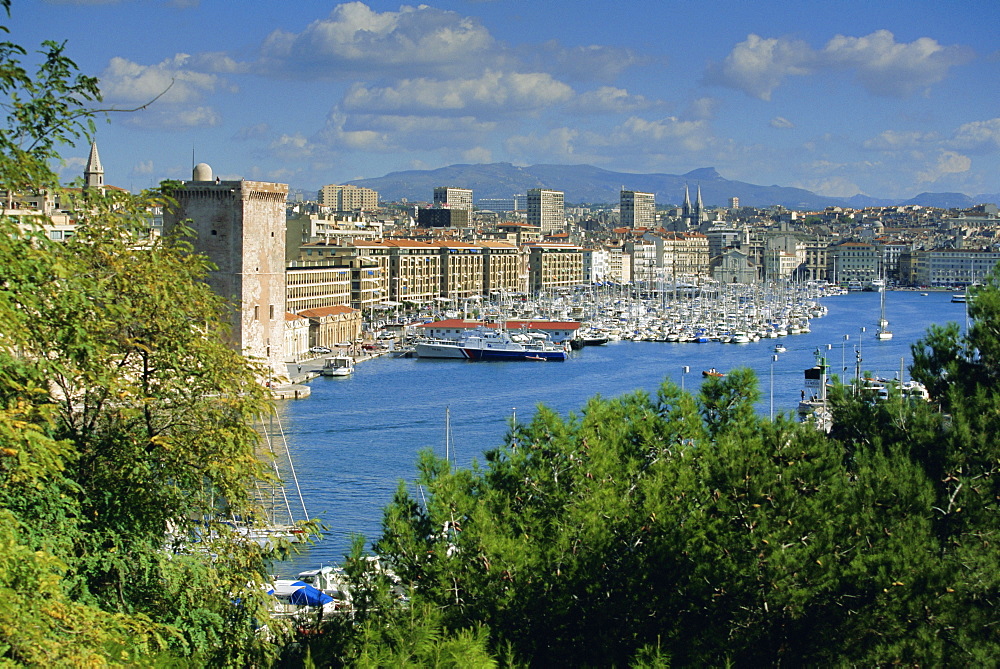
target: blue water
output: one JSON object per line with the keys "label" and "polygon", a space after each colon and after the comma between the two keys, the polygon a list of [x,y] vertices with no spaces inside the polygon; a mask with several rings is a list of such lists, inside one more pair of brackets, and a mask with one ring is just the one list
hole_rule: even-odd
{"label": "blue water", "polygon": [[811,333],[747,344],[619,342],[574,352],[566,362],[482,362],[381,358],[360,363],[352,378],[319,377],[311,382],[312,395],[307,399],[279,403],[279,410],[309,516],[320,519],[329,529],[318,543],[276,568],[284,575],[341,561],[355,532],[372,541],[380,534],[381,510],[390,500],[400,480],[413,481],[418,450],[429,447],[444,455],[446,409],[450,407],[452,453],[459,466],[468,466],[485,451],[502,443],[512,415],[521,421],[529,420],[540,402],[564,415],[580,409],[595,394],[611,398],[640,388],[654,395],[665,376],[695,392],[702,382],[701,370],[714,367],[721,371],[748,365],[758,374],[762,399],[757,408],[764,416],[771,412],[772,349],[779,340],[788,350],[773,363],[774,411],[792,411],[799,401],[804,369],[813,366],[817,347],[825,350],[832,372],[854,376],[857,345],[861,343],[862,369],[890,378],[910,363],[910,344],[923,335],[930,324],[952,321],[965,325],[964,305],[950,303],[950,293],[887,292],[887,315],[895,338],[881,343],[874,338],[880,300],[877,293],[855,293],[825,299],[830,314],[811,321]]}

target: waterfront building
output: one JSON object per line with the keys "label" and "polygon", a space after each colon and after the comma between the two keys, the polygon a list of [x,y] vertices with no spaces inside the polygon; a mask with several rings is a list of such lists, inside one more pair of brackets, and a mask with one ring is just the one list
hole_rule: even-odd
{"label": "waterfront building", "polygon": [[340,185],[331,184],[322,187],[318,194],[318,200],[321,205],[341,212],[361,210],[372,210],[378,207],[378,193],[372,189],[350,185]]}
{"label": "waterfront building", "polygon": [[925,251],[914,252],[913,256],[921,259],[915,283],[920,285],[939,286],[965,286],[980,282],[990,273],[1000,260],[1000,252],[959,249],[950,249],[941,248]]}
{"label": "waterfront building", "polygon": [[349,306],[337,306],[305,310],[297,314],[309,320],[309,347],[321,346],[333,349],[340,343],[353,342],[362,335],[362,312]]}
{"label": "waterfront building", "polygon": [[363,311],[372,309],[389,299],[389,278],[390,266],[389,249],[379,241],[356,240],[350,244],[334,245],[325,241],[313,242],[302,247],[302,260],[292,264],[296,266],[316,266],[341,267],[349,269],[351,289],[350,306]]}
{"label": "waterfront building", "polygon": [[172,192],[176,205],[164,212],[164,232],[185,221],[195,231],[194,250],[207,256],[217,268],[208,274],[207,282],[217,294],[233,302],[230,337],[232,345],[244,354],[265,364],[276,379],[288,375],[284,356],[286,297],[285,272],[285,201],[288,188],[286,184],[240,180],[222,180],[214,177],[210,166],[201,162],[194,168],[192,179]]}
{"label": "waterfront building", "polygon": [[623,284],[632,281],[631,268],[631,255],[625,249],[623,245],[614,244],[606,246],[605,249],[608,255],[608,265],[607,280]]}
{"label": "waterfront building", "polygon": [[527,223],[538,228],[543,235],[565,228],[565,213],[564,192],[546,189],[529,189],[527,193]]}
{"label": "waterfront building", "polygon": [[711,261],[711,277],[721,283],[734,283],[749,284],[758,281],[758,269],[752,262],[747,254],[735,248],[729,248]]}
{"label": "waterfront building", "polygon": [[334,266],[323,262],[313,265],[300,261],[286,268],[286,309],[292,313],[299,313],[307,309],[337,306],[350,306],[352,294],[351,287],[352,279],[350,266]]}
{"label": "waterfront building", "polygon": [[445,208],[461,210],[471,212],[473,208],[473,192],[471,189],[448,187],[435,187],[433,191],[433,204],[435,208]]}
{"label": "waterfront building", "polygon": [[741,248],[746,237],[745,231],[731,227],[713,226],[704,233],[708,242],[708,250],[710,258],[715,258],[721,255],[723,251],[729,248]]}
{"label": "waterfront building", "polygon": [[389,296],[391,301],[413,305],[426,304],[440,296],[441,282],[441,256],[438,248],[431,244],[405,239],[397,239],[381,242],[388,249],[389,263]]}
{"label": "waterfront building", "polygon": [[458,241],[440,241],[430,243],[439,249],[441,272],[440,297],[455,300],[484,295],[484,258],[482,246]]}
{"label": "waterfront building", "polygon": [[620,219],[621,225],[631,228],[650,228],[655,226],[656,222],[655,194],[622,189],[620,196]]}
{"label": "waterfront building", "polygon": [[606,249],[600,248],[583,248],[583,275],[584,283],[591,283],[602,282],[608,279],[610,275],[609,258],[609,253]]}
{"label": "waterfront building", "polygon": [[497,224],[496,229],[498,236],[517,246],[522,246],[526,244],[538,243],[541,239],[541,232],[539,227],[528,223],[510,222],[506,222]]}
{"label": "waterfront building", "polygon": [[483,241],[476,244],[483,250],[483,295],[499,295],[515,293],[524,293],[527,289],[526,280],[521,280],[524,275],[522,271],[521,252],[517,246],[502,242]]}
{"label": "waterfront building", "polygon": [[309,319],[297,314],[285,313],[285,350],[286,362],[297,362],[310,356],[309,349],[310,334]]}
{"label": "waterfront building", "polygon": [[880,278],[881,264],[881,250],[875,245],[851,241],[832,246],[827,250],[827,273],[829,280],[843,284],[854,282],[867,286],[873,281]]}
{"label": "waterfront building", "polygon": [[658,259],[658,245],[649,239],[638,239],[625,242],[625,250],[629,255],[631,262],[630,274],[633,281],[647,283],[655,281],[661,276],[659,270],[662,260],[662,238],[656,235],[650,235],[661,240]]}
{"label": "waterfront building", "polygon": [[807,281],[828,281],[828,263],[827,252],[829,245],[826,241],[817,239],[804,242],[804,250],[805,258],[804,262],[800,267],[800,278]]}
{"label": "waterfront building", "polygon": [[333,245],[342,245],[358,239],[375,240],[383,237],[383,227],[380,221],[352,214],[332,213],[295,213],[286,217],[286,262],[301,259],[302,247],[310,242],[323,241]]}
{"label": "waterfront building", "polygon": [[528,292],[535,293],[556,288],[571,288],[583,284],[583,269],[582,248],[571,244],[541,243],[526,246],[528,257]]}

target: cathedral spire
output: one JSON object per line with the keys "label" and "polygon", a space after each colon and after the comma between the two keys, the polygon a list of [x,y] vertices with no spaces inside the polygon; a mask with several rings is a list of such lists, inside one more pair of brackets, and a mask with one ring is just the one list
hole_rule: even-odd
{"label": "cathedral spire", "polygon": [[104,184],[104,170],[101,164],[98,152],[96,141],[92,143],[90,153],[84,171],[84,176],[85,188],[103,188]]}

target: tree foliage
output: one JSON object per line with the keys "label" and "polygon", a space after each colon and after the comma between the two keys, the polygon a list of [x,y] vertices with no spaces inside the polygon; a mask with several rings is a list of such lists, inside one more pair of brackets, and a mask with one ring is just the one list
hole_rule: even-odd
{"label": "tree foliage", "polygon": [[[224,304],[204,283],[208,262],[193,254],[182,233],[156,239],[147,234],[149,211],[171,204],[161,189],[134,195],[113,190],[63,191],[62,198],[74,200],[78,234],[62,243],[51,242],[39,227],[46,221],[0,216],[0,664],[79,666],[172,664],[256,666],[273,660],[281,631],[262,627],[267,617],[263,583],[270,554],[253,542],[239,540],[221,518],[260,515],[249,494],[254,481],[267,476],[255,450],[259,439],[254,423],[269,405],[256,368],[224,343]],[[79,75],[60,44],[45,43],[33,76],[20,61],[27,51],[10,42],[0,45],[0,81],[7,123],[0,131],[0,187],[8,191],[59,189],[51,164],[60,145],[88,136],[91,114],[86,104],[100,98],[95,79]]]}
{"label": "tree foliage", "polygon": [[[504,445],[486,453],[486,467],[459,471],[428,451],[419,460],[418,496],[402,486],[387,509],[376,551],[391,562],[413,593],[413,607],[433,607],[446,630],[488,629],[491,652],[532,666],[803,665],[987,665],[1000,651],[997,629],[997,504],[995,439],[998,398],[987,380],[971,395],[961,395],[951,383],[944,386],[950,414],[896,396],[885,402],[835,392],[836,431],[831,437],[783,417],[771,422],[754,413],[757,383],[749,371],[707,381],[696,398],[665,381],[654,399],[641,391],[615,399],[592,398],[579,414],[563,418],[541,406],[530,423],[513,425]],[[969,341],[942,341],[936,330],[923,343],[930,360],[947,360],[950,350],[991,350],[982,340],[1000,320],[1000,311],[987,311],[992,298],[981,300]],[[988,378],[988,354],[981,352],[971,364],[977,377]],[[925,358],[919,358],[913,376],[930,374]]]}

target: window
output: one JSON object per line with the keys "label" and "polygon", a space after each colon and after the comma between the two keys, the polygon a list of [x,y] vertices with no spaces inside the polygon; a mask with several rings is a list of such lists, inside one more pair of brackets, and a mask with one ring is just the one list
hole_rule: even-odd
{"label": "window", "polygon": [[255,305],[254,308],[254,319],[255,321],[259,321],[259,305]]}

